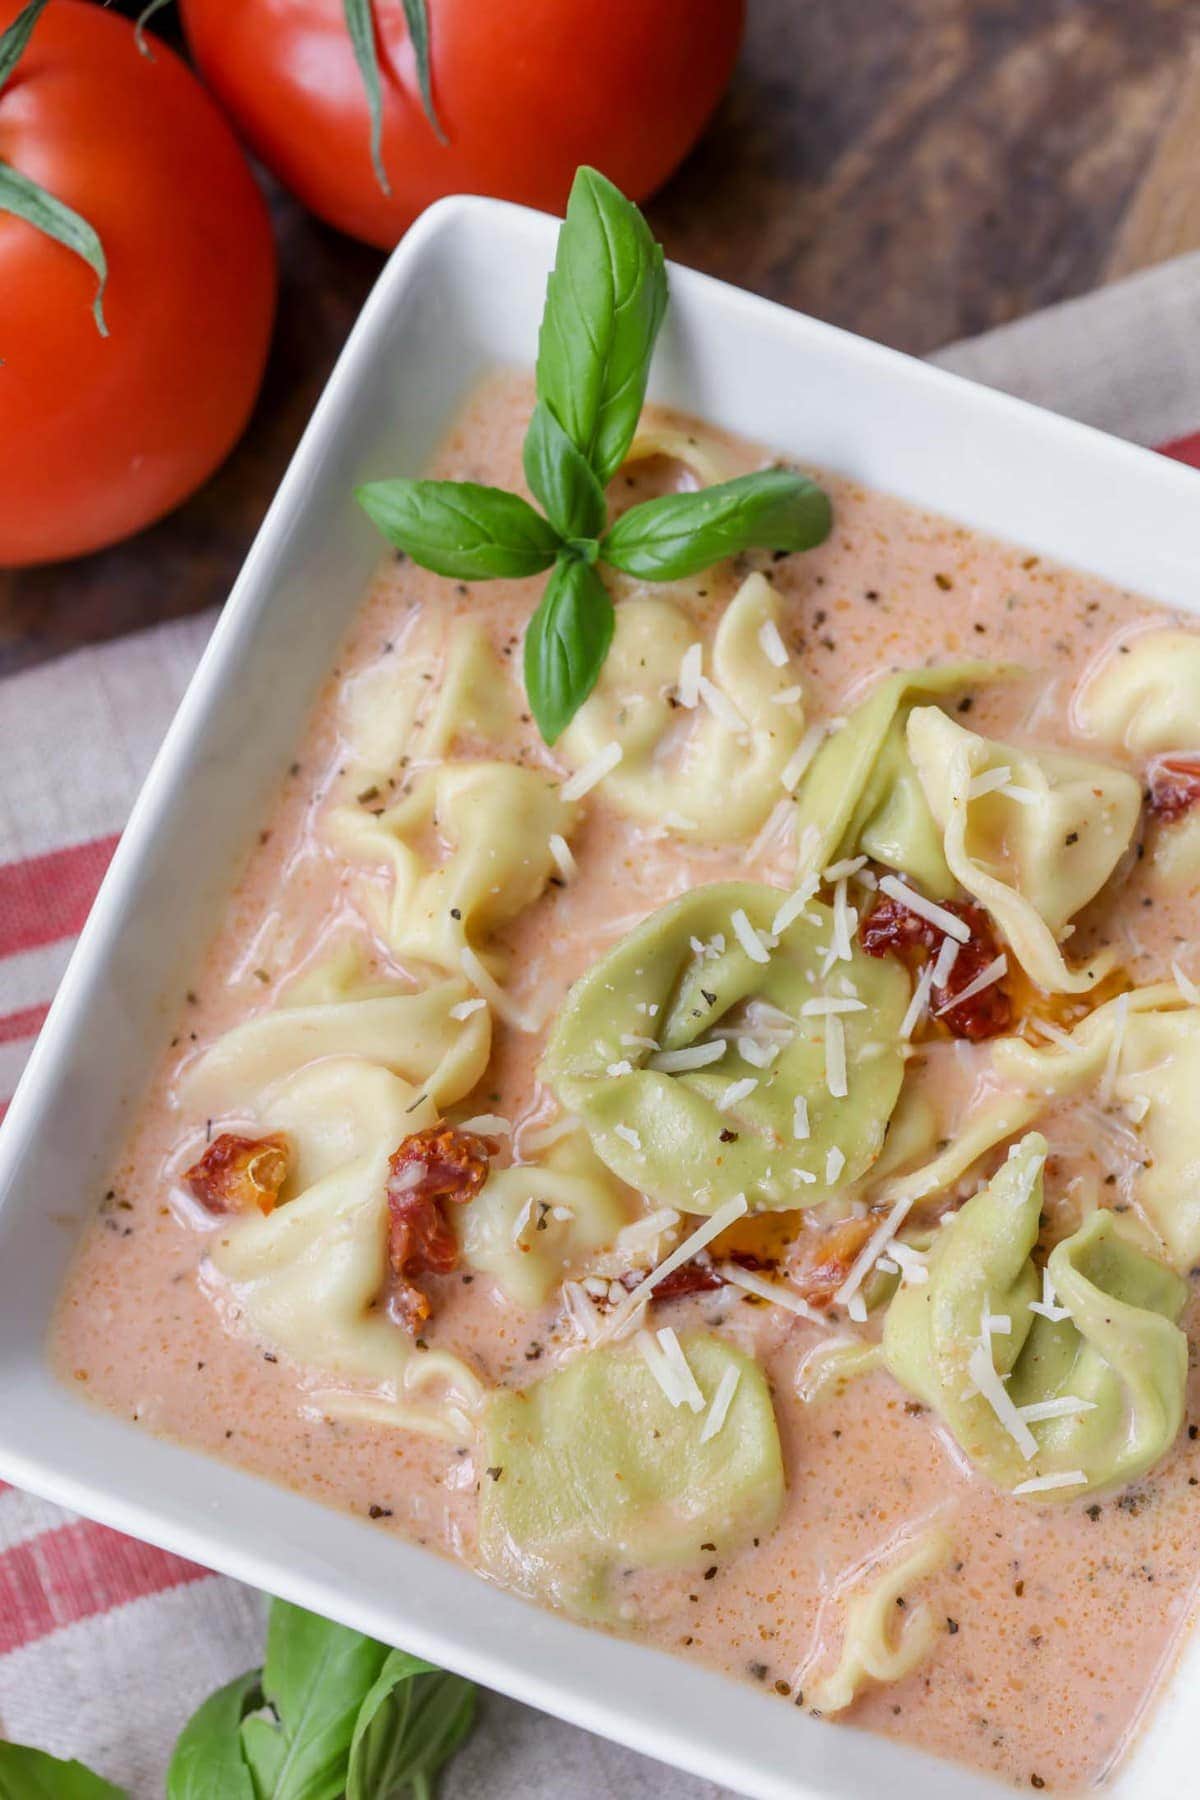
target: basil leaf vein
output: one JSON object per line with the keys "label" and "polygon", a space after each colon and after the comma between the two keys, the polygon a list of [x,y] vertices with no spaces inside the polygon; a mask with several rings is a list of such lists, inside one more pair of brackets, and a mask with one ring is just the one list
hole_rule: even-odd
{"label": "basil leaf vein", "polygon": [[603,530],[606,522],[606,503],[602,488],[585,456],[574,444],[545,404],[537,403],[524,440],[523,460],[527,483],[562,539],[597,538]]}
{"label": "basil leaf vein", "polygon": [[537,358],[537,393],[604,485],[624,459],[635,432],[643,403],[653,349],[667,305],[667,282],[663,255],[639,210],[596,170],[584,167],[576,174],[548,285]]}
{"label": "basil leaf vein", "polygon": [[256,1800],[254,1785],[243,1752],[240,1730],[243,1719],[261,1700],[261,1670],[245,1673],[208,1697],[191,1717],[177,1740],[167,1773],[166,1800]]}
{"label": "basil leaf vein", "polygon": [[594,687],[613,637],[614,608],[606,587],[592,567],[575,557],[562,557],[556,565],[526,632],[524,648],[524,677],[529,702],[543,739],[549,744],[555,743]]}
{"label": "basil leaf vein", "polygon": [[616,522],[601,541],[601,556],[616,568],[641,579],[672,580],[699,572],[716,561],[752,548],[792,551],[809,549],[823,541],[831,529],[832,513],[828,496],[816,483],[790,470],[772,469],[737,478],[698,491],[665,496],[634,506]]}
{"label": "basil leaf vein", "polygon": [[126,1791],[110,1783],[77,1761],[60,1759],[33,1747],[0,1741],[0,1800],[127,1800]]}
{"label": "basil leaf vein", "polygon": [[264,1697],[277,1714],[278,1722],[257,1714],[246,1717],[241,1726],[242,1745],[253,1777],[257,1800],[337,1800],[344,1790],[348,1754],[360,1706],[376,1680],[388,1654],[386,1647],[363,1635],[276,1599],[272,1605],[262,1683]]}
{"label": "basil leaf vein", "polygon": [[521,497],[500,489],[469,483],[398,478],[365,484],[356,491],[359,503],[389,541],[406,552],[420,565],[445,576],[465,580],[530,576],[552,565],[560,544],[554,528]]}
{"label": "basil leaf vein", "polygon": [[474,1722],[475,1690],[470,1682],[437,1669],[422,1660],[398,1650],[392,1651],[360,1710],[350,1751],[346,1800],[400,1800],[405,1790],[425,1791],[431,1779],[460,1746]]}

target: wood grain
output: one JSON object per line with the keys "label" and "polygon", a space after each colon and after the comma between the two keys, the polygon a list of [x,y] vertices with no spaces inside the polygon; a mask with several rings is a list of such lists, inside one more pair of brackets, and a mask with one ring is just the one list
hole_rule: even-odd
{"label": "wood grain", "polygon": [[[1200,83],[1191,51],[1200,39],[1200,0],[751,0],[747,41],[734,84],[699,148],[649,210],[671,256],[778,300],[918,354],[1091,287],[1114,274],[1200,243]],[[212,483],[168,520],[122,547],[69,565],[0,574],[0,674],[91,642],[212,605],[225,595],[381,259],[309,220],[284,195],[274,195],[284,277],[278,332],[260,405],[244,442]]]}

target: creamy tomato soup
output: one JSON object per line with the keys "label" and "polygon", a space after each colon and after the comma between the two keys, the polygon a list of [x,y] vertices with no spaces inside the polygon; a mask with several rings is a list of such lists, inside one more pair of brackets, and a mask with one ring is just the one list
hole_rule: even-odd
{"label": "creamy tomato soup", "polygon": [[[456,584],[396,559],[379,571],[249,862],[63,1294],[53,1334],[57,1368],[102,1406],[430,1546],[538,1600],[759,1685],[780,1703],[843,1718],[1034,1787],[1086,1788],[1121,1755],[1192,1611],[1200,1546],[1200,1416],[1188,1352],[1200,1242],[1200,991],[1194,932],[1200,638],[1142,600],[834,477],[832,535],[805,555],[749,554],[682,582],[615,581],[617,638],[596,690],[553,749],[536,734],[520,682],[521,642],[541,581]],[[651,408],[609,507],[764,466],[766,452]],[[518,488],[532,383],[506,373],[477,392],[441,446],[433,473]]]}

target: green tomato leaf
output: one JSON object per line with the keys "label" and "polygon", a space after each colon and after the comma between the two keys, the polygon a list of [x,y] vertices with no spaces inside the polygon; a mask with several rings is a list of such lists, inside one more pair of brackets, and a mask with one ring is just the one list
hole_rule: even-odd
{"label": "green tomato leaf", "polygon": [[255,1670],[241,1676],[214,1693],[194,1713],[177,1740],[167,1773],[166,1800],[256,1800],[254,1784],[243,1752],[240,1730],[245,1715],[261,1703],[261,1671]]}
{"label": "green tomato leaf", "polygon": [[543,507],[549,520],[563,539],[597,538],[604,529],[607,514],[604,493],[585,456],[578,450],[549,409],[540,401],[530,420],[523,448],[524,471],[531,490]]}
{"label": "green tomato leaf", "polygon": [[665,496],[634,506],[615,523],[601,542],[601,557],[621,571],[645,580],[672,580],[695,573],[724,558],[755,547],[784,551],[808,550],[823,541],[831,529],[832,513],[828,496],[814,481],[785,469],[768,469],[693,492]]}
{"label": "green tomato leaf", "polygon": [[435,107],[432,92],[429,22],[426,0],[403,0],[406,21],[415,56],[422,102],[427,117],[440,142],[446,143],[447,139]]}
{"label": "green tomato leaf", "polygon": [[[103,311],[103,297],[108,276],[107,263],[101,240],[92,226],[79,214],[8,164],[0,162],[0,212],[8,211],[73,252],[89,265],[97,277],[97,288],[93,304],[93,315],[100,335],[107,338],[108,330]],[[15,30],[21,23],[22,14],[10,30]]]}
{"label": "green tomato leaf", "polygon": [[465,580],[529,576],[550,567],[557,553],[560,540],[550,524],[520,497],[502,490],[475,484],[398,478],[368,484],[357,489],[357,500],[386,538],[421,565],[445,576]]}
{"label": "green tomato leaf", "polygon": [[640,417],[653,348],[667,305],[667,280],[662,253],[639,210],[596,170],[582,166],[577,173],[558,241],[555,265],[548,282],[537,359],[537,394],[593,469],[600,484],[606,484],[625,457]]}
{"label": "green tomato leaf", "polygon": [[253,1777],[256,1800],[337,1800],[344,1790],[348,1756],[357,1716],[387,1657],[387,1648],[367,1637],[276,1599],[272,1602],[262,1688],[279,1721],[257,1715],[248,1716],[241,1725],[241,1741]]}
{"label": "green tomato leaf", "polygon": [[406,1789],[416,1794],[426,1793],[432,1779],[465,1739],[474,1723],[475,1689],[470,1682],[442,1671],[402,1651],[392,1651],[359,1712],[350,1754],[346,1800],[400,1800]]}
{"label": "green tomato leaf", "polygon": [[611,643],[614,629],[614,607],[606,588],[591,565],[575,557],[562,557],[556,565],[526,632],[524,648],[524,677],[529,702],[543,739],[553,745],[593,689]]}
{"label": "green tomato leaf", "polygon": [[49,0],[30,0],[0,37],[0,90],[4,86],[28,44],[34,27]]}
{"label": "green tomato leaf", "polygon": [[32,1747],[0,1742],[0,1800],[127,1800],[126,1792],[100,1777],[77,1761],[63,1761]]}
{"label": "green tomato leaf", "polygon": [[376,179],[383,193],[390,197],[391,189],[382,156],[382,98],[380,73],[371,0],[343,0],[344,16],[366,97],[370,124],[370,148]]}

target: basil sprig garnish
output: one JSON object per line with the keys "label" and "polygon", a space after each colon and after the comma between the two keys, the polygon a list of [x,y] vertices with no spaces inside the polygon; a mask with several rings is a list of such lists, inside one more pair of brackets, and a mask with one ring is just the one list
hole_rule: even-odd
{"label": "basil sprig garnish", "polygon": [[537,403],[523,444],[525,480],[545,515],[506,491],[473,484],[395,479],[366,484],[357,491],[360,503],[392,544],[437,573],[465,581],[552,571],[525,636],[524,678],[531,709],[546,743],[555,743],[595,686],[615,630],[612,600],[597,570],[603,563],[644,581],[675,580],[752,547],[787,552],[808,549],[822,542],[832,526],[829,498],[815,482],[789,469],[772,468],[693,492],[664,496],[633,507],[608,528],[604,489],[629,453],[642,410],[653,351],[668,303],[664,257],[639,210],[596,170],[583,167],[576,174],[547,289],[536,364]]}
{"label": "basil sprig garnish", "polygon": [[[476,1691],[471,1682],[277,1599],[271,1603],[265,1664],[217,1690],[195,1711],[178,1738],[166,1776],[166,1800],[432,1800],[437,1774],[468,1736],[474,1723]],[[63,1761],[32,1747],[0,1741],[0,1800],[128,1800],[125,1791],[75,1761]]]}

